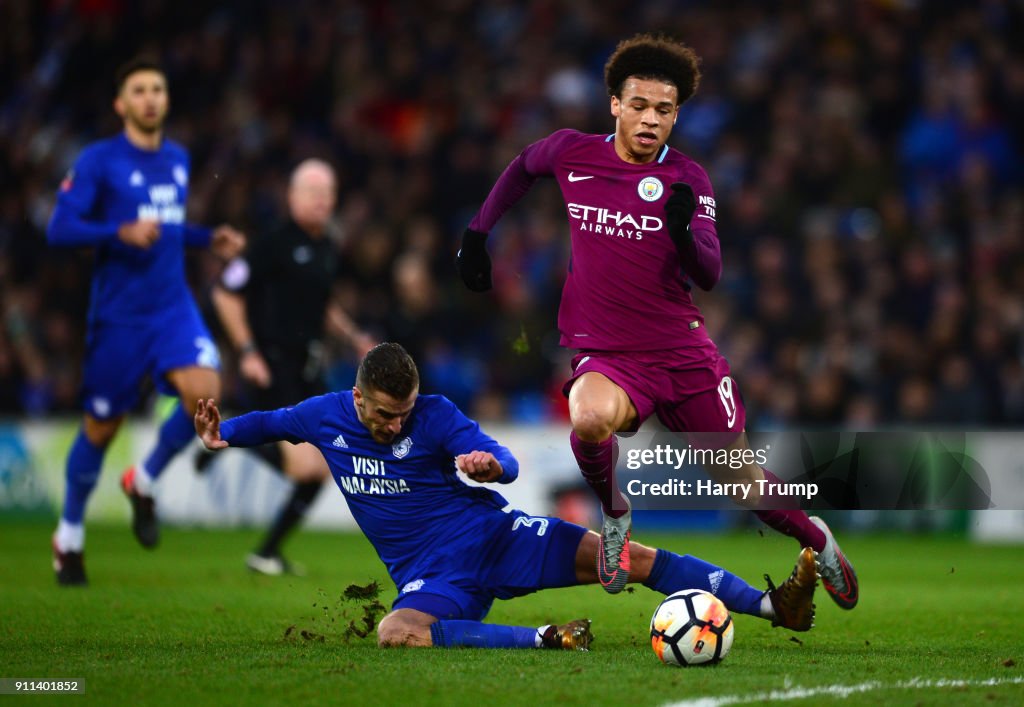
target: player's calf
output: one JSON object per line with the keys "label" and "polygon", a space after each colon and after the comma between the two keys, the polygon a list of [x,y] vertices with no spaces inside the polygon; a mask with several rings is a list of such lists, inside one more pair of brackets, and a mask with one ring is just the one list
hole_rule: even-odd
{"label": "player's calf", "polygon": [[[438,619],[420,612],[401,616],[401,609],[387,616],[378,627],[378,642],[381,647],[398,646],[433,646],[439,648],[451,648],[460,647],[494,649],[549,649],[587,651],[593,640],[589,619],[578,619],[564,624],[535,627],[489,624],[474,620],[454,619]],[[430,623],[425,625],[416,620],[423,615],[430,619]]]}

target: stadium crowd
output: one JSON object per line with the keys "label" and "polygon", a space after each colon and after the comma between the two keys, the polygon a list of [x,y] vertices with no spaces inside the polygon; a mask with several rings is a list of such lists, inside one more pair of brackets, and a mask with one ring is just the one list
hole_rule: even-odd
{"label": "stadium crowd", "polygon": [[[707,167],[716,193],[724,273],[715,290],[696,294],[709,328],[741,385],[751,429],[798,425],[846,425],[863,429],[893,423],[1005,426],[1024,423],[1024,95],[1024,12],[1016,3],[895,1],[754,2],[547,0],[413,0],[172,3],[162,0],[17,0],[0,5],[0,416],[39,416],[76,411],[91,264],[89,252],[47,248],[44,234],[58,185],[82,144],[120,129],[111,107],[114,67],[140,51],[162,59],[174,97],[167,133],[192,151],[190,220],[264,232],[285,213],[283,180],[300,160],[314,155],[331,161],[340,175],[340,207],[331,235],[344,263],[338,291],[346,310],[375,338],[400,341],[421,365],[424,392],[443,392],[474,417],[533,421],[562,418],[569,353],[558,348],[555,317],[569,249],[564,213],[553,182],[535,191],[505,218],[489,242],[495,262],[495,292],[482,296],[465,291],[452,266],[458,237],[501,169],[527,144],[565,126],[596,133],[614,129],[602,83],[603,63],[618,40],[637,31],[663,30],[683,39],[702,57],[704,77],[696,96],[684,106],[670,143]],[[188,263],[201,302],[222,267],[211,255],[196,253]],[[355,374],[349,351],[333,351],[332,384],[347,387]],[[227,398],[237,395],[228,359]]]}

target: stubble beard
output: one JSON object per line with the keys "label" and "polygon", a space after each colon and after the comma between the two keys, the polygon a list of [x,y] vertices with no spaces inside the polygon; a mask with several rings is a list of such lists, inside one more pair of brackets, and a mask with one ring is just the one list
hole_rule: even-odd
{"label": "stubble beard", "polygon": [[133,117],[127,119],[133,129],[148,136],[152,136],[162,131],[163,127],[163,119],[159,118],[155,119],[151,122],[147,122],[144,118]]}

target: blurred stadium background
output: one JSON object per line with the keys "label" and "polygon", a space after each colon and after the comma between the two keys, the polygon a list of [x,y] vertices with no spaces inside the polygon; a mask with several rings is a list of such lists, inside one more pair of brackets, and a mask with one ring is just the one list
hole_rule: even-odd
{"label": "blurred stadium background", "polygon": [[[169,74],[172,108],[167,134],[192,149],[191,221],[232,223],[255,235],[284,214],[281,198],[290,167],[309,155],[328,158],[341,173],[340,207],[332,235],[345,266],[340,292],[347,310],[375,337],[403,342],[421,364],[425,392],[443,392],[498,433],[536,441],[530,430],[548,430],[527,453],[573,476],[560,388],[569,366],[554,325],[568,247],[562,202],[553,183],[535,190],[502,223],[490,241],[497,264],[494,294],[481,296],[465,292],[451,267],[458,237],[501,169],[526,144],[562,127],[609,133],[613,126],[602,81],[603,63],[618,40],[642,29],[670,32],[694,47],[704,62],[699,94],[683,108],[671,143],[706,166],[716,191],[725,272],[715,291],[696,295],[710,329],[741,383],[751,430],[823,427],[870,429],[902,425],[1014,430],[1024,424],[1024,54],[1024,7],[1018,2],[887,1],[759,2],[536,0],[528,2],[271,0],[179,3],[162,0],[8,0],[0,5],[0,414],[0,511],[52,513],[62,490],[64,454],[75,426],[91,256],[83,251],[48,249],[43,235],[58,184],[83,144],[120,129],[111,107],[114,67],[138,51],[160,56]],[[151,432],[152,398],[113,454],[90,518],[124,514],[109,467],[130,463]],[[964,513],[889,516],[859,515],[852,521],[965,529],[970,521]],[[221,267],[211,255],[190,254],[190,272],[201,304]],[[352,384],[353,359],[343,347],[331,347],[330,379],[337,388]],[[227,355],[227,407],[246,409]],[[273,480],[258,511],[274,504]]]}

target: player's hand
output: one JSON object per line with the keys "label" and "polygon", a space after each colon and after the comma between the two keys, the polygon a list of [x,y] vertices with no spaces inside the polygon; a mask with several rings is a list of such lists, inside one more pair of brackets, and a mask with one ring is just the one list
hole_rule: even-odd
{"label": "player's hand", "polygon": [[272,381],[272,375],[268,365],[265,360],[259,352],[255,350],[251,350],[243,353],[239,361],[239,372],[246,381],[260,388],[268,388]]}
{"label": "player's hand", "polygon": [[467,454],[459,455],[455,457],[456,467],[474,481],[481,483],[493,482],[503,474],[503,468],[491,452],[474,451]]}
{"label": "player's hand", "polygon": [[670,237],[680,252],[687,248],[692,241],[692,236],[689,227],[696,205],[695,198],[691,187],[683,181],[671,184],[672,193],[665,203],[666,221]]}
{"label": "player's hand", "polygon": [[118,229],[117,235],[120,240],[127,245],[145,250],[149,249],[160,237],[160,223],[152,220],[138,220],[133,222],[122,223]]}
{"label": "player's hand", "polygon": [[198,399],[194,422],[196,432],[206,448],[210,450],[216,450],[225,448],[229,446],[228,442],[221,439],[219,430],[220,420],[220,414],[213,399],[206,400]]}
{"label": "player's hand", "polygon": [[214,229],[211,240],[211,250],[220,258],[226,261],[234,258],[241,254],[245,247],[246,243],[246,236],[240,231],[229,225],[221,225]]}
{"label": "player's hand", "polygon": [[485,246],[487,235],[467,228],[463,235],[461,246],[456,258],[456,267],[467,288],[475,292],[483,292],[492,289],[491,260]]}

